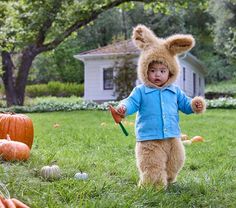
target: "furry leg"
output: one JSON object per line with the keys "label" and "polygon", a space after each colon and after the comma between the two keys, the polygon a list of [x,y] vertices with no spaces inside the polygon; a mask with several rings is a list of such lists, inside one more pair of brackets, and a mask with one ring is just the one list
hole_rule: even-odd
{"label": "furry leg", "polygon": [[136,145],[136,159],[137,165],[139,172],[140,177],[139,186],[152,185],[153,185],[157,188],[162,188],[167,186],[167,178],[166,165],[167,157],[166,153],[162,148],[160,144],[159,146],[160,141],[146,141],[144,142],[137,142]]}
{"label": "furry leg", "polygon": [[168,183],[172,183],[176,182],[177,176],[179,172],[182,168],[184,164],[185,158],[185,150],[183,145],[180,139],[174,138],[170,140],[171,142],[171,147],[170,152],[168,156],[166,171],[167,169],[167,177]]}

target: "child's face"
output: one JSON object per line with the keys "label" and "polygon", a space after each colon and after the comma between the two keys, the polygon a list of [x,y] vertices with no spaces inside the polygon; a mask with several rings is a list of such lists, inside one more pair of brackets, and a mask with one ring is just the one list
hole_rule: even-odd
{"label": "child's face", "polygon": [[149,65],[149,68],[147,73],[148,75],[148,80],[159,87],[163,86],[167,81],[169,78],[169,70],[165,65],[158,63],[153,63]]}

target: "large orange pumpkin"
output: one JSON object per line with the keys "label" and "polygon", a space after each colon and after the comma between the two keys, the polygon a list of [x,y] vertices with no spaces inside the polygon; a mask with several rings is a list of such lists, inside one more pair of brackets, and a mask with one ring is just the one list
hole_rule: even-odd
{"label": "large orange pumpkin", "polygon": [[0,154],[1,158],[7,161],[23,160],[27,160],[29,158],[30,154],[30,148],[25,144],[21,142],[15,141],[11,141],[11,140],[8,134],[7,137],[7,139],[4,139],[0,140]]}
{"label": "large orange pumpkin", "polygon": [[31,149],[33,142],[34,132],[32,120],[27,116],[23,114],[5,113],[1,113],[0,116],[0,139],[4,139],[8,136],[6,135],[9,134],[11,138],[11,140],[16,141],[22,142],[26,144]]}

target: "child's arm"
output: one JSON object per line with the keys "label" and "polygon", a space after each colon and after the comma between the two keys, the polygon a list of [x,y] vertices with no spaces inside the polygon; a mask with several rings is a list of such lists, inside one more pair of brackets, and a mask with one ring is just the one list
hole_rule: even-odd
{"label": "child's arm", "polygon": [[198,113],[203,113],[206,109],[206,103],[203,97],[197,96],[192,99],[186,95],[183,91],[179,89],[178,94],[178,106],[179,110],[180,110],[184,113],[188,114],[195,113],[200,114]]}

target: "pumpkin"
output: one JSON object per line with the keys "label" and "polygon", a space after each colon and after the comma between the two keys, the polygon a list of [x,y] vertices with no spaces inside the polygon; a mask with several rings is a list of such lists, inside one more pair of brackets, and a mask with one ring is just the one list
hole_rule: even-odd
{"label": "pumpkin", "polygon": [[31,149],[33,142],[34,132],[32,120],[27,116],[23,114],[5,113],[1,113],[0,116],[0,138],[2,139],[6,138],[7,133],[8,134],[10,135],[12,140],[22,142],[29,146],[30,150]]}
{"label": "pumpkin", "polygon": [[183,140],[182,142],[185,146],[193,144],[192,143],[192,141],[190,140]]}
{"label": "pumpkin", "polygon": [[51,181],[51,180],[55,180],[60,178],[61,176],[61,172],[59,166],[55,165],[50,165],[52,166],[45,166],[41,168],[40,174],[43,179]]}
{"label": "pumpkin", "polygon": [[76,178],[74,179],[83,180],[89,179],[88,178],[88,174],[84,172],[80,172],[76,173],[74,177]]}
{"label": "pumpkin", "polygon": [[204,142],[204,138],[200,136],[195,136],[190,140],[194,143],[199,142]]}
{"label": "pumpkin", "polygon": [[187,134],[181,134],[181,140],[184,141],[189,139]]}
{"label": "pumpkin", "polygon": [[0,140],[0,152],[1,158],[7,161],[23,160],[27,160],[28,159],[30,155],[30,151],[29,147],[25,144],[21,142],[13,141],[12,142],[9,135],[7,135],[7,139]]}

